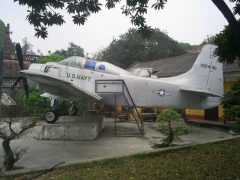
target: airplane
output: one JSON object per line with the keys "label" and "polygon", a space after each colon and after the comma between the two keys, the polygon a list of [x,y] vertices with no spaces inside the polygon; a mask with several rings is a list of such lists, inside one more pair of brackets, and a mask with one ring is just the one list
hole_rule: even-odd
{"label": "airplane", "polygon": [[[101,102],[107,105],[114,105],[131,106],[149,108],[166,108],[183,109],[187,108],[196,109],[206,109],[218,106],[223,95],[223,67],[216,56],[213,53],[216,47],[215,45],[208,44],[204,45],[191,69],[187,72],[180,75],[166,78],[158,78],[149,74],[148,77],[144,76],[140,76],[135,73],[125,70],[110,63],[97,61],[92,59],[74,56],[65,59],[59,62],[51,62],[43,64],[32,63],[27,70],[21,70],[21,74],[28,79],[36,83],[38,88],[42,89],[45,92],[43,96],[54,99],[61,98],[73,101],[78,101],[82,99],[86,99],[93,102]],[[45,118],[48,123],[54,123],[57,119],[54,111],[50,110],[46,113]]]}

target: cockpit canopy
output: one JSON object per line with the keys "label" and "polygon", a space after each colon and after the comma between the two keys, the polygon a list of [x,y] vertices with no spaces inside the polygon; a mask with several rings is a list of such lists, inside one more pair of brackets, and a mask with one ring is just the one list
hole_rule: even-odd
{"label": "cockpit canopy", "polygon": [[96,61],[94,60],[81,57],[75,56],[71,56],[73,57],[70,57],[59,62],[59,64],[60,64],[72,67],[80,68],[95,69]]}
{"label": "cockpit canopy", "polygon": [[129,72],[114,65],[107,62],[104,62],[96,61],[92,59],[75,56],[73,56],[58,62],[58,63],[63,65],[77,68],[93,70],[95,71],[107,73],[116,75],[125,74],[129,74]]}

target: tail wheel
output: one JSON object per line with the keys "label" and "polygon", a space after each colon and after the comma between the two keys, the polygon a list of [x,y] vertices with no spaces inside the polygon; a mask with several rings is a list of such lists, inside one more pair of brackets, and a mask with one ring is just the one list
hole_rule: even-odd
{"label": "tail wheel", "polygon": [[70,116],[74,116],[77,115],[78,110],[76,106],[71,106],[69,109],[69,114]]}
{"label": "tail wheel", "polygon": [[52,110],[50,110],[46,112],[45,111],[44,118],[45,119],[47,123],[53,123],[57,120],[57,116],[55,112]]}

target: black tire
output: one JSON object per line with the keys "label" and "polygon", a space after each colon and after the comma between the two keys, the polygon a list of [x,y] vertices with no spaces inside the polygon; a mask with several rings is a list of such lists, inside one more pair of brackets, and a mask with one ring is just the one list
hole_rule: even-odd
{"label": "black tire", "polygon": [[70,116],[74,116],[77,115],[78,111],[77,107],[75,106],[71,107],[69,109],[69,114]]}
{"label": "black tire", "polygon": [[47,123],[51,123],[51,124],[55,122],[56,122],[57,118],[57,117],[56,113],[52,110],[50,110],[46,112],[45,111],[44,118]]}

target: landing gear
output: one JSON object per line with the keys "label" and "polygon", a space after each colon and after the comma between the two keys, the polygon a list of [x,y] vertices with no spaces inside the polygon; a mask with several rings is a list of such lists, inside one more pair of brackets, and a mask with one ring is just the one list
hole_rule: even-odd
{"label": "landing gear", "polygon": [[44,118],[47,123],[51,123],[51,124],[55,122],[56,122],[57,118],[58,118],[56,112],[53,107],[54,107],[56,103],[56,99],[51,99],[51,107],[53,108],[45,112],[44,117]]}
{"label": "landing gear", "polygon": [[48,110],[46,113],[45,111],[44,118],[45,119],[47,123],[53,123],[57,120],[57,116],[55,112],[52,110]]}
{"label": "landing gear", "polygon": [[[66,102],[62,101],[61,104],[56,105],[57,100],[56,99],[52,99],[51,102],[51,106],[52,108],[46,112],[45,111],[44,118],[47,123],[52,123],[56,122],[59,116],[64,116],[68,115],[73,116],[77,115],[78,111],[77,107],[75,106],[73,102],[70,102],[70,104]],[[71,105],[70,108],[69,107],[68,109],[69,105]]]}

